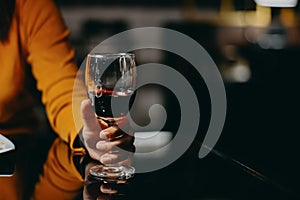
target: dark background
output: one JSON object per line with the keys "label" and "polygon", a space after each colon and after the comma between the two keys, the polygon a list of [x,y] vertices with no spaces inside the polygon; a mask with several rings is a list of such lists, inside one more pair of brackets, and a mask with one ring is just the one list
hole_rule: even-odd
{"label": "dark background", "polygon": [[[269,184],[276,190],[294,193],[299,193],[300,166],[299,161],[299,94],[300,51],[299,40],[300,36],[299,27],[299,6],[290,9],[272,8],[264,16],[270,16],[270,21],[266,24],[258,24],[255,19],[247,20],[247,13],[258,11],[254,1],[198,0],[154,0],[150,1],[92,0],[80,1],[56,0],[71,31],[71,41],[77,52],[77,61],[79,65],[90,50],[106,38],[122,31],[132,28],[148,26],[156,26],[170,28],[181,32],[193,38],[206,49],[218,67],[223,77],[227,95],[227,115],[225,125],[221,136],[215,148],[220,154],[213,152],[201,161],[205,167],[212,169],[231,167],[232,175],[217,173],[208,173],[206,178],[213,177],[225,177],[228,182],[222,181],[224,188],[235,187],[240,184],[257,194],[274,194],[272,190],[258,190],[261,181]],[[201,109],[201,120],[197,137],[190,149],[181,159],[186,162],[185,157],[195,159],[199,165],[197,156],[203,136],[206,132],[210,115],[210,101],[205,84],[199,74],[183,59],[170,53],[156,50],[144,50],[137,53],[137,64],[152,62],[164,63],[174,68],[184,75],[191,83],[198,96]],[[154,85],[141,88],[141,101],[144,101],[144,107],[138,110],[146,113],[149,105],[160,102],[163,98],[169,115],[165,129],[176,132],[180,116],[180,110],[172,92],[165,88]],[[140,124],[147,123],[147,114],[136,118]],[[242,167],[244,164],[263,176],[256,176]],[[148,100],[142,97],[154,93],[158,95],[157,99]],[[240,175],[239,171],[243,171],[258,182],[253,181]],[[249,195],[241,186],[236,192],[245,195]],[[232,159],[238,160],[242,165],[237,164]],[[215,156],[219,161],[211,161]],[[288,18],[286,13],[292,13]],[[281,199],[288,199],[284,195]],[[264,21],[263,17],[259,21]]]}

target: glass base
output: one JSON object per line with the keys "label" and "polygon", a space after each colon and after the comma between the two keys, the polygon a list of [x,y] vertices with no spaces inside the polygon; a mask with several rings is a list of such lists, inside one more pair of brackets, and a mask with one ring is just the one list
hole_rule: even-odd
{"label": "glass base", "polygon": [[125,165],[126,166],[110,165],[96,165],[92,167],[91,167],[89,171],[90,175],[96,178],[101,180],[110,182],[113,181],[126,180],[131,178],[134,176],[135,170],[133,167]]}

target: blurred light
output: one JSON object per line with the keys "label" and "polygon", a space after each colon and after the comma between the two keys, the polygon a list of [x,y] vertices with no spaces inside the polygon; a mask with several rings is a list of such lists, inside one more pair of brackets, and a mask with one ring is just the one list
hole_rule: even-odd
{"label": "blurred light", "polygon": [[297,4],[297,0],[255,0],[256,4],[263,6],[272,7],[295,7]]}
{"label": "blurred light", "polygon": [[232,71],[232,75],[233,79],[237,82],[246,82],[250,79],[251,75],[251,73],[249,67],[244,64],[238,63],[237,65],[233,67]]}
{"label": "blurred light", "polygon": [[244,62],[237,61],[237,62],[232,65],[233,66],[228,66],[223,69],[222,75],[225,81],[235,83],[244,83],[250,80],[251,76],[251,71],[249,65],[248,67],[248,63]]}
{"label": "blurred light", "polygon": [[265,34],[257,40],[257,43],[261,48],[266,49],[283,49],[286,45],[286,39],[284,35],[280,34]]}
{"label": "blurred light", "polygon": [[239,55],[237,46],[233,45],[225,45],[224,47],[223,45],[222,53],[225,59],[223,63],[221,63],[220,67],[222,76],[225,81],[229,82],[233,82],[243,83],[248,81],[251,77],[251,72],[248,61],[244,58]]}
{"label": "blurred light", "polygon": [[259,37],[257,39],[257,41],[256,41],[259,46],[264,49],[274,49],[276,50],[285,48],[288,44],[287,43],[287,32],[281,21],[276,18],[275,18],[272,23],[270,27],[268,27],[267,31]]}

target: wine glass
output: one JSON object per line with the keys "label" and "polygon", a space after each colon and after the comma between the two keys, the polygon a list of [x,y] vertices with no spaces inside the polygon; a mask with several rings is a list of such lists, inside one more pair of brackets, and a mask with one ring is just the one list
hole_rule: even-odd
{"label": "wine glass", "polygon": [[[90,53],[87,57],[85,75],[85,81],[88,92],[88,95],[95,112],[97,119],[102,120],[108,124],[108,126],[118,126],[118,122],[124,118],[125,118],[129,110],[130,104],[133,99],[136,81],[136,74],[135,55],[131,53]],[[134,175],[135,171],[134,167],[126,165],[121,166],[117,164],[97,165],[88,170],[92,176],[102,180],[111,181],[125,180],[130,178]]]}

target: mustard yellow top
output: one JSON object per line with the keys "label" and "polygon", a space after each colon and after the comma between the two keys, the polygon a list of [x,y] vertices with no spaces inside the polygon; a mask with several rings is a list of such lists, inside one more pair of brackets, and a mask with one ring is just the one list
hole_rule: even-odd
{"label": "mustard yellow top", "polygon": [[73,50],[67,41],[69,32],[63,21],[59,11],[51,0],[16,0],[16,6],[7,42],[0,42],[0,131],[5,134],[28,132],[35,125],[31,120],[33,101],[30,91],[27,84],[27,74],[30,70],[37,82],[37,88],[41,91],[42,97],[42,101],[45,106],[47,115],[50,123],[55,132],[65,141],[72,145],[77,134],[78,130],[75,126],[72,111],[72,93],[74,78],[77,72],[77,67],[73,59],[75,54]]}

